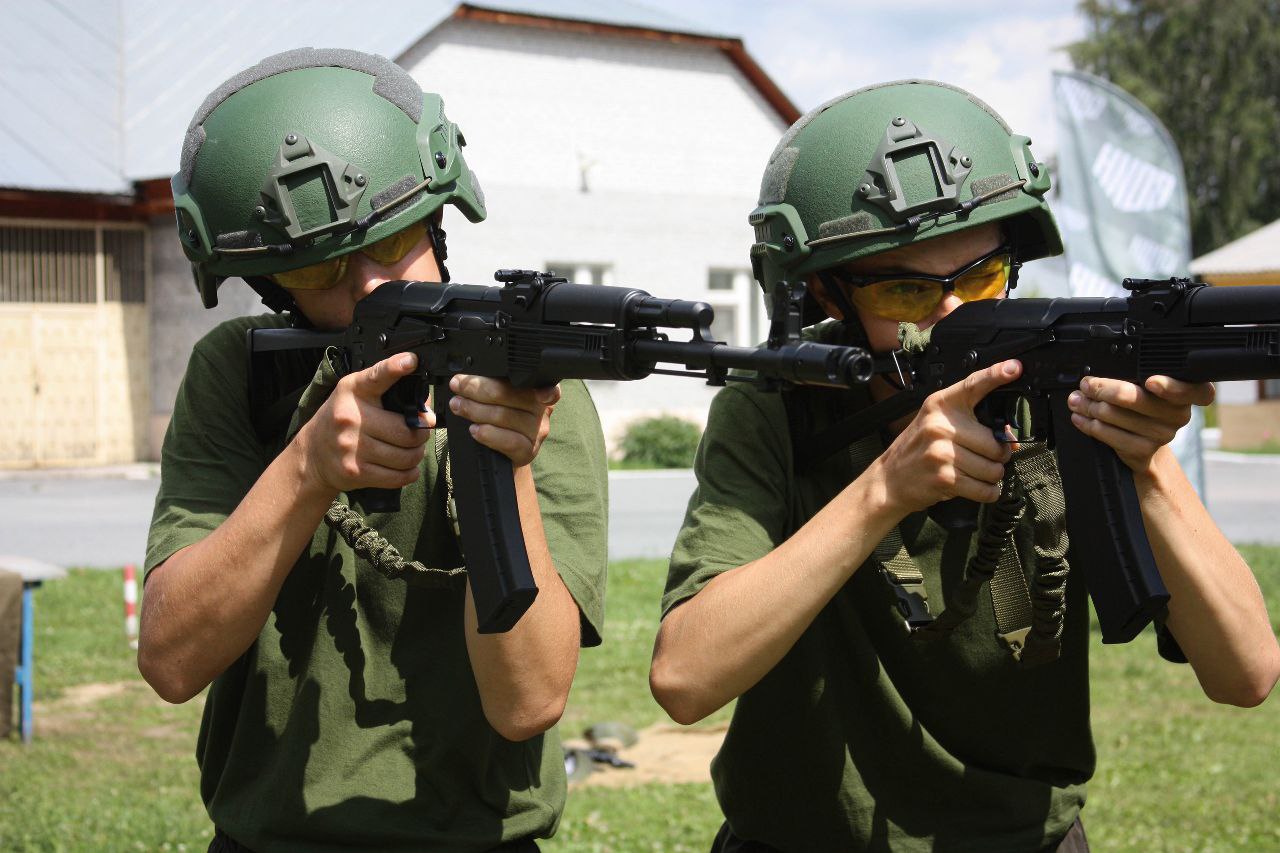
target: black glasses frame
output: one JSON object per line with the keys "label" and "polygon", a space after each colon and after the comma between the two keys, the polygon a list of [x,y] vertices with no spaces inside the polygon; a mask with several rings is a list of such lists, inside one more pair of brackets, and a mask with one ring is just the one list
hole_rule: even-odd
{"label": "black glasses frame", "polygon": [[837,268],[826,271],[837,283],[852,287],[859,288],[887,281],[918,280],[936,282],[942,285],[944,294],[954,292],[956,280],[971,272],[993,258],[1003,255],[1008,255],[1010,262],[1009,280],[1006,284],[1006,292],[1015,288],[1021,263],[1011,245],[1005,242],[992,251],[970,262],[960,269],[950,275],[942,276],[913,272],[900,272],[861,276],[847,274]]}

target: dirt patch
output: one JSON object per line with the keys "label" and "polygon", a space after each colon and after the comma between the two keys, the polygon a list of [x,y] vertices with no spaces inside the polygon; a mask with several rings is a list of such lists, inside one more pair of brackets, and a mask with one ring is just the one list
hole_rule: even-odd
{"label": "dirt patch", "polygon": [[112,683],[92,683],[72,686],[66,689],[62,696],[50,703],[52,707],[81,707],[94,704],[108,698],[120,695],[131,689],[135,689],[138,685],[133,682],[114,682]]}
{"label": "dirt patch", "polygon": [[[149,686],[140,680],[84,684],[68,687],[57,698],[35,703],[34,714],[37,730],[43,735],[83,735],[92,731],[100,738],[119,736],[133,737],[136,732],[131,721],[131,713],[127,711],[112,717],[103,716],[102,704],[114,700],[125,699],[129,708],[148,706],[167,707],[167,703],[154,694]],[[160,738],[171,737],[164,724],[142,732],[142,736]],[[194,699],[193,703],[203,705],[203,695]]]}
{"label": "dirt patch", "polygon": [[[635,764],[635,768],[615,768],[598,762],[593,773],[573,786],[627,787],[652,783],[705,783],[710,781],[710,762],[719,749],[728,725],[691,728],[679,727],[666,724],[656,724],[638,732],[636,745],[618,750],[618,757]],[[565,746],[586,745],[567,741]]]}
{"label": "dirt patch", "polygon": [[172,724],[167,724],[146,728],[138,732],[139,737],[154,739],[184,739],[189,737],[189,733],[184,729]]}
{"label": "dirt patch", "polygon": [[67,688],[55,699],[35,703],[34,716],[37,729],[43,735],[77,734],[88,729],[101,730],[104,722],[97,707],[101,702],[130,693],[136,693],[139,685],[133,682],[84,683]]}

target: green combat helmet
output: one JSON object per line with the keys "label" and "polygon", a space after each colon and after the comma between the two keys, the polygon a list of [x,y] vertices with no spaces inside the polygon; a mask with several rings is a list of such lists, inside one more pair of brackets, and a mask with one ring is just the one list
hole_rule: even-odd
{"label": "green combat helmet", "polygon": [[[1015,135],[989,106],[961,89],[932,81],[909,80],[868,87],[834,98],[803,116],[784,135],[773,152],[763,178],[758,206],[748,217],[756,232],[751,252],[753,274],[770,298],[779,282],[802,286],[810,274],[880,252],[991,222],[1001,221],[1020,262],[1061,253],[1061,239],[1044,197],[1050,186],[1048,169],[1033,158],[1028,137]],[[804,296],[803,324],[815,323],[826,316],[814,300]]]}
{"label": "green combat helmet", "polygon": [[[171,179],[179,234],[205,308],[216,306],[218,285],[227,277],[243,277],[275,311],[288,309],[293,300],[266,276],[349,254],[427,218],[450,201],[473,223],[486,218],[482,192],[461,154],[464,136],[445,116],[441,97],[423,91],[408,73],[385,58],[349,50],[303,48],[274,55],[226,81],[206,98],[189,125],[182,150],[180,171]],[[444,233],[431,221],[427,227],[443,271]]]}

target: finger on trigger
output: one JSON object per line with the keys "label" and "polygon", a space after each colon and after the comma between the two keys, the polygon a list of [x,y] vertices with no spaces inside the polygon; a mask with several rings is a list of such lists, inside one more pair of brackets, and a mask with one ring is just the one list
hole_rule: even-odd
{"label": "finger on trigger", "polygon": [[371,367],[357,374],[357,382],[363,396],[370,397],[375,396],[379,398],[401,378],[413,372],[417,366],[417,357],[412,351],[392,356],[378,362]]}
{"label": "finger on trigger", "polygon": [[1013,380],[1021,373],[1022,365],[1017,359],[1010,359],[987,367],[971,374],[961,383],[961,395],[967,407],[972,408],[993,391]]}
{"label": "finger on trigger", "polygon": [[[400,413],[377,408],[369,407],[364,416],[361,430],[370,437],[389,444],[409,448],[419,446],[425,442],[429,433],[426,429],[409,427],[406,423],[405,417]],[[428,426],[434,426],[434,412],[424,416],[428,421]]]}

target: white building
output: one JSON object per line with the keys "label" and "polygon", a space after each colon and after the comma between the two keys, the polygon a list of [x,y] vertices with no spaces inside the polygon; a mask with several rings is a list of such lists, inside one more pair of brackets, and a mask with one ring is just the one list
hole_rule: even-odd
{"label": "white building", "polygon": [[[1222,447],[1227,450],[1280,446],[1280,379],[1267,380],[1223,382],[1217,384],[1217,405]],[[1190,264],[1190,271],[1210,284],[1220,286],[1280,285],[1280,221],[1276,221],[1195,259]]]}
{"label": "white building", "polygon": [[[251,290],[233,280],[222,287],[218,309],[202,311],[173,230],[169,184],[187,122],[204,95],[223,80],[269,54],[299,46],[343,46],[388,56],[409,70],[426,90],[439,92],[468,139],[467,157],[486,193],[490,219],[476,226],[446,215],[454,279],[487,284],[498,267],[551,268],[578,281],[640,287],[660,296],[704,299],[717,307],[717,336],[742,344],[763,339],[764,307],[748,269],[749,229],[746,222],[768,154],[798,111],[745,52],[741,41],[623,0],[467,4],[401,0],[380,4],[369,26],[349,27],[350,5],[334,0],[294,4],[169,4],[125,0],[113,7],[26,4],[10,32],[15,49],[0,55],[0,72],[18,85],[0,92],[0,240],[0,358],[10,379],[0,389],[0,466],[112,463],[155,456],[191,346],[202,333],[224,318],[263,310]],[[702,420],[712,392],[694,380],[657,377],[638,383],[593,383],[593,391],[611,442],[628,419],[662,411]]]}

